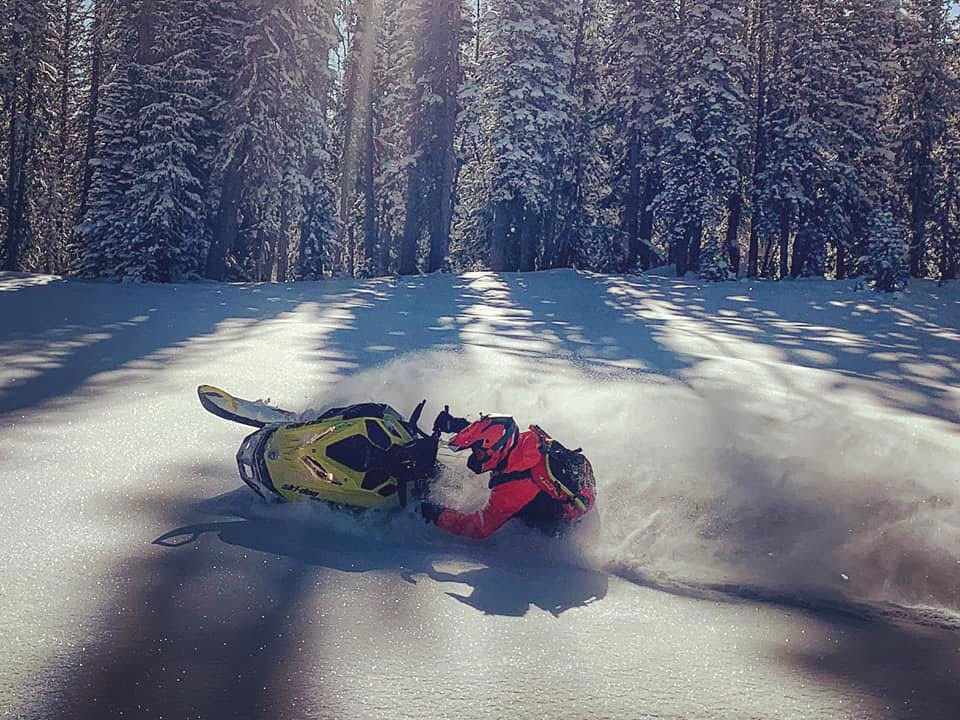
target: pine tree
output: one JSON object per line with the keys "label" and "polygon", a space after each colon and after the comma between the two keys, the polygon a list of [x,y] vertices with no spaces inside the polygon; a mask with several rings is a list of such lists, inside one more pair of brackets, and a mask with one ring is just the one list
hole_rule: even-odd
{"label": "pine tree", "polygon": [[835,250],[835,273],[838,278],[845,276],[847,258],[857,258],[869,234],[871,218],[886,202],[892,182],[893,169],[889,125],[889,102],[896,76],[894,53],[897,8],[895,0],[863,0],[851,9],[843,2],[835,6],[835,26],[838,63],[832,95],[837,99],[830,106],[836,151],[832,161],[832,190],[836,195],[836,206],[842,215],[829,230]]}
{"label": "pine tree", "polygon": [[487,116],[482,130],[488,139],[493,163],[489,203],[492,210],[491,264],[494,270],[534,270],[537,265],[542,231],[546,224],[558,168],[570,154],[569,144],[577,102],[567,89],[573,55],[576,8],[574,0],[522,2],[518,0],[491,0],[491,10],[484,22],[489,28],[491,50],[484,60],[481,76]]}
{"label": "pine tree", "polygon": [[58,0],[52,25],[54,52],[50,78],[52,95],[49,130],[45,135],[46,143],[42,150],[43,166],[43,188],[37,188],[33,223],[38,247],[38,266],[49,273],[63,273],[70,267],[69,246],[78,211],[79,193],[83,171],[83,130],[87,121],[85,89],[89,82],[84,62],[88,44],[84,27],[90,18],[87,3],[82,0]]}
{"label": "pine tree", "polygon": [[197,276],[207,246],[204,168],[201,162],[199,141],[207,123],[205,100],[211,81],[210,72],[201,64],[201,49],[196,41],[201,37],[200,17],[194,12],[196,4],[185,0],[156,0],[154,25],[156,29],[153,46],[148,50],[141,48],[147,62],[140,63],[138,88],[142,103],[137,124],[137,146],[130,159],[134,180],[125,198],[132,227],[113,271],[123,279],[170,282]]}
{"label": "pine tree", "polygon": [[409,137],[410,157],[404,163],[408,169],[404,227],[400,250],[400,274],[409,274],[416,271],[419,240],[425,232],[429,243],[426,271],[433,272],[443,267],[448,252],[454,189],[457,167],[454,145],[458,107],[457,96],[462,80],[460,65],[461,44],[465,38],[464,16],[468,11],[461,0],[417,0],[413,26],[408,29],[414,39],[413,97],[410,108]]}
{"label": "pine tree", "polygon": [[748,55],[744,43],[744,17],[741,11],[724,0],[690,0],[681,6],[682,12],[678,19],[680,32],[673,64],[674,83],[668,99],[670,113],[660,124],[667,135],[661,153],[663,185],[655,204],[670,240],[671,252],[679,274],[698,268],[702,237],[719,233],[729,198],[741,192],[741,153],[751,136],[750,121],[751,108],[746,93]]}
{"label": "pine tree", "polygon": [[895,144],[897,159],[896,174],[901,184],[900,192],[909,214],[910,272],[913,277],[924,277],[931,271],[927,264],[928,242],[928,225],[935,215],[931,203],[936,175],[935,148],[945,133],[948,108],[949,88],[946,61],[949,26],[947,19],[950,3],[945,0],[902,0],[899,57],[901,69],[896,97],[896,132]]}
{"label": "pine tree", "polygon": [[135,182],[134,169],[130,160],[137,147],[136,118],[140,107],[135,68],[138,44],[135,4],[126,0],[102,0],[97,7],[103,33],[102,43],[104,76],[99,86],[99,98],[95,123],[95,153],[89,161],[92,172],[86,202],[86,212],[77,227],[77,246],[75,250],[75,272],[85,276],[119,276],[125,261],[123,256],[127,239],[134,230],[132,218],[123,200]]}
{"label": "pine tree", "polygon": [[[600,8],[600,14],[609,18],[603,27],[597,42],[607,41],[601,50],[602,63],[599,80],[598,121],[602,128],[597,141],[601,155],[598,160],[606,176],[605,196],[599,203],[601,223],[617,228],[620,239],[608,251],[615,267],[626,270],[650,268],[658,254],[653,245],[654,216],[652,203],[659,193],[661,179],[660,154],[665,135],[662,125],[669,113],[667,95],[673,48],[676,43],[677,21],[673,0],[654,0],[650,2],[631,0],[612,0]],[[625,251],[618,246],[625,241]]]}
{"label": "pine tree", "polygon": [[[312,266],[296,270],[294,274],[312,276],[323,253],[315,244],[322,241],[327,207],[304,208],[305,198],[322,202],[327,198],[315,173],[327,151],[326,97],[330,90],[329,52],[334,42],[332,5],[328,0],[265,0],[257,9],[248,11],[240,36],[239,74],[219,114],[225,138],[213,170],[221,185],[206,273],[211,278],[223,277],[229,260],[235,274],[259,280],[287,279],[289,258],[295,255]],[[308,213],[307,235],[312,246],[306,253],[294,249],[295,241],[302,237]]]}
{"label": "pine tree", "polygon": [[901,290],[905,288],[909,276],[908,257],[907,259],[908,247],[901,228],[889,210],[884,209],[877,212],[873,218],[866,256],[863,260],[863,269],[877,291],[891,292]]}
{"label": "pine tree", "polygon": [[935,226],[939,241],[935,254],[937,261],[938,275],[940,282],[956,279],[960,270],[960,71],[960,53],[953,58],[951,79],[956,89],[952,99],[952,108],[944,136],[935,151],[934,157],[938,167],[938,174],[935,185],[934,206],[936,210]]}
{"label": "pine tree", "polygon": [[44,219],[33,212],[36,199],[50,179],[43,171],[48,165],[49,138],[52,128],[51,116],[54,104],[54,94],[48,71],[55,61],[55,24],[56,10],[53,0],[11,0],[4,7],[2,44],[5,48],[0,58],[0,88],[2,92],[1,116],[4,120],[1,148],[4,156],[2,193],[4,221],[3,261],[0,268],[7,270],[21,270],[31,264],[28,254],[34,244],[37,221]]}

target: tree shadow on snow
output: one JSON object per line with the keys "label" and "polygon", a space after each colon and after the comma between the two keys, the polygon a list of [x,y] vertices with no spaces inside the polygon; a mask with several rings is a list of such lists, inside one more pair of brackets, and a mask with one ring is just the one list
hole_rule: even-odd
{"label": "tree shadow on snow", "polygon": [[[220,358],[224,347],[246,335],[255,326],[297,308],[307,287],[292,291],[290,286],[237,286],[202,283],[181,285],[119,284],[70,279],[44,284],[28,284],[8,293],[0,292],[0,345],[7,368],[19,375],[0,389],[0,417],[54,403],[59,406],[88,402],[95,398],[100,385],[90,386],[82,396],[77,391],[96,375],[124,368],[123,386],[132,388],[138,380],[147,381],[155,371],[181,360],[181,351],[190,343],[189,360],[215,364]],[[13,280],[0,278],[0,291]]]}
{"label": "tree shadow on snow", "polygon": [[[960,423],[960,407],[952,390],[960,383],[960,332],[938,317],[947,307],[940,290],[922,282],[904,301],[870,292],[851,293],[851,281],[785,282],[756,281],[710,286],[711,293],[700,292],[701,285],[684,280],[652,277],[609,277],[596,279],[602,287],[594,294],[601,296],[627,320],[627,329],[651,324],[656,342],[686,357],[690,366],[711,357],[750,363],[758,371],[771,374],[775,385],[800,396],[843,398],[846,392],[867,393],[880,403],[907,412]],[[814,390],[798,388],[778,366],[816,369],[827,372]]]}

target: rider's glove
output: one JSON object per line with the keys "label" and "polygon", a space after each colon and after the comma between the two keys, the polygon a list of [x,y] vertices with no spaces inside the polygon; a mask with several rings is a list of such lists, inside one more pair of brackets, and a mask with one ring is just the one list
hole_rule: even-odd
{"label": "rider's glove", "polygon": [[427,502],[423,502],[420,506],[420,513],[426,523],[436,524],[441,514],[445,508],[435,504]]}
{"label": "rider's glove", "polygon": [[469,425],[469,421],[463,418],[459,418],[452,416],[449,412],[449,406],[445,406],[443,411],[438,414],[435,420],[433,427],[434,432],[449,433],[458,433]]}

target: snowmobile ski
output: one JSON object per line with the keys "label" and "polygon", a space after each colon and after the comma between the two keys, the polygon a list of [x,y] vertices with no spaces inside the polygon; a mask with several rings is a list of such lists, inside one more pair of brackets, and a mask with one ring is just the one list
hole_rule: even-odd
{"label": "snowmobile ski", "polygon": [[225,391],[210,385],[200,385],[198,389],[198,396],[203,407],[213,414],[224,419],[250,426],[260,428],[273,424],[297,422],[301,417],[296,413],[273,407],[262,401],[252,401],[234,397]]}

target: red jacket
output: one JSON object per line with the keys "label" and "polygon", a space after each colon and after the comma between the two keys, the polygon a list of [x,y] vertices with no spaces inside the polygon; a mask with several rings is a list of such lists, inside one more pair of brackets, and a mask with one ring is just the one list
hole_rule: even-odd
{"label": "red jacket", "polygon": [[458,535],[479,539],[486,538],[512,518],[537,505],[540,510],[546,507],[546,514],[552,514],[556,520],[566,519],[571,520],[581,515],[566,503],[567,499],[555,489],[546,472],[545,458],[540,450],[540,438],[534,431],[528,431],[520,434],[517,446],[511,453],[504,468],[491,474],[491,494],[485,507],[476,513],[463,513],[447,508],[437,518],[437,526]]}

